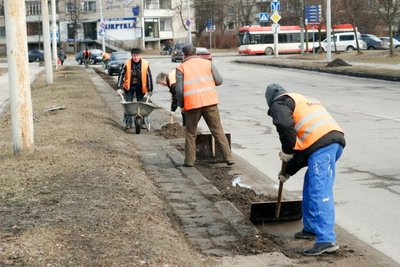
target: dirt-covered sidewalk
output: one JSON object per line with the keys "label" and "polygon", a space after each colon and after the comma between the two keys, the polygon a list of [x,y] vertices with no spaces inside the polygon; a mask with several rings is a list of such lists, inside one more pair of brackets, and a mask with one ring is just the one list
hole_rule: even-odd
{"label": "dirt-covered sidewalk", "polygon": [[[162,266],[204,266],[210,264],[210,259],[199,254],[189,245],[169,216],[167,208],[157,189],[143,172],[138,159],[137,150],[123,131],[96,90],[88,76],[81,68],[65,68],[55,73],[55,84],[46,87],[42,73],[32,87],[35,139],[35,152],[30,155],[14,156],[12,152],[10,114],[1,115],[0,147],[0,266],[137,266],[141,265]],[[44,112],[48,108],[62,106],[66,109],[50,112]]]}

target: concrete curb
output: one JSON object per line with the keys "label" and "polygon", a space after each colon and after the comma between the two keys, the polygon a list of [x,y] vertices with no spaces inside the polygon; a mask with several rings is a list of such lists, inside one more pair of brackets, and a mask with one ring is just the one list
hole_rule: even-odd
{"label": "concrete curb", "polygon": [[235,63],[246,64],[251,64],[269,66],[283,68],[289,68],[303,70],[320,72],[333,74],[338,75],[343,75],[355,77],[368,78],[384,80],[392,81],[396,81],[396,82],[400,81],[400,76],[393,76],[378,74],[369,73],[353,71],[349,70],[344,70],[329,68],[325,68],[309,66],[305,65],[301,66],[282,63],[272,62],[259,62],[244,60],[234,60]]}

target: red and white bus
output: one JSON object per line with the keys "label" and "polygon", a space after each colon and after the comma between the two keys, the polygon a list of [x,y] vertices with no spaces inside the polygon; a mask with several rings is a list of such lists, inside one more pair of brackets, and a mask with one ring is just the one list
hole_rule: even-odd
{"label": "red and white bus", "polygon": [[[261,54],[270,55],[274,54],[274,40],[272,27],[268,26],[244,26],[239,29],[238,38],[239,36],[239,47],[238,49],[240,54],[250,54],[254,55]],[[300,53],[300,34],[301,30],[300,26],[281,26],[278,35],[278,41],[277,48],[279,53]],[[318,47],[319,35],[317,26],[307,25],[307,37],[304,33],[305,37],[304,44],[306,44],[306,39],[308,39],[308,51],[312,52],[314,46]],[[349,32],[353,31],[353,26],[350,24],[341,24],[332,26],[332,31],[337,32]],[[321,29],[321,41],[326,38],[326,28],[324,25]]]}

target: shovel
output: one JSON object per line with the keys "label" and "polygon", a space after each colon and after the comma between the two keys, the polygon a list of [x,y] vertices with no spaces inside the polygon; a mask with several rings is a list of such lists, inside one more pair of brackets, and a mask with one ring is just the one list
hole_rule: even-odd
{"label": "shovel", "polygon": [[[282,201],[283,182],[279,182],[278,196],[276,202],[264,202],[252,203],[251,205],[250,220],[254,223],[280,221],[298,220],[302,218],[302,201]],[[281,173],[284,174],[286,167],[286,162],[282,162],[281,169]]]}

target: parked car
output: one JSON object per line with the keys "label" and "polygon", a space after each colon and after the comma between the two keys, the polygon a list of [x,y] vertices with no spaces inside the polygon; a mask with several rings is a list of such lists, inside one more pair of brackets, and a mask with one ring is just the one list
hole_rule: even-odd
{"label": "parked car", "polygon": [[[341,33],[336,33],[335,35],[331,36],[331,50],[335,52],[335,45],[336,47],[336,51],[352,51],[357,49],[357,45],[355,36],[354,32],[345,32]],[[326,39],[321,42],[321,47],[315,47],[317,52],[320,48],[321,49],[326,52],[327,46],[327,39]],[[361,39],[361,37],[358,33],[358,41],[360,49],[366,49],[366,45]]]}
{"label": "parked car", "polygon": [[123,65],[126,60],[131,58],[131,54],[128,52],[113,52],[110,57],[110,61],[109,59],[107,70],[109,75],[111,76],[115,73],[120,73]]}
{"label": "parked car", "polygon": [[173,62],[182,61],[183,59],[183,54],[182,50],[185,45],[187,45],[184,43],[178,43],[174,45],[171,54],[171,61]]}
{"label": "parked car", "polygon": [[[91,64],[95,64],[99,62],[102,62],[102,57],[103,51],[98,49],[89,49],[90,53],[90,62]],[[83,52],[82,50],[75,55],[76,62],[77,61],[80,65],[84,63]]]}
{"label": "parked car", "polygon": [[212,60],[212,56],[210,52],[209,52],[207,48],[203,47],[196,47],[196,54],[200,57],[205,59]]}
{"label": "parked car", "polygon": [[[400,46],[400,41],[394,38],[392,38],[393,46],[393,48],[399,48]],[[389,48],[390,48],[390,37],[378,37],[385,43],[386,43]]]}
{"label": "parked car", "polygon": [[361,34],[361,37],[363,41],[367,44],[367,49],[370,50],[380,49],[381,50],[385,49],[389,49],[389,46],[376,36],[371,34]]}
{"label": "parked car", "polygon": [[35,49],[28,51],[28,61],[31,62],[39,62],[44,60],[44,54],[43,50]]}

